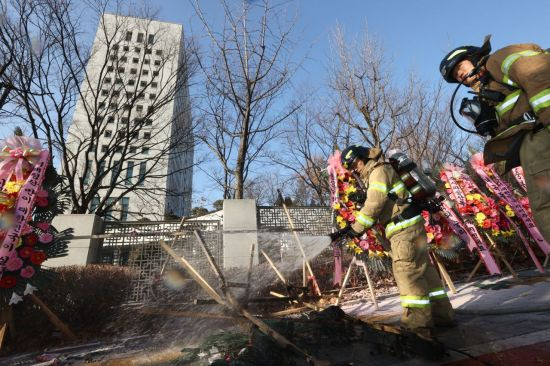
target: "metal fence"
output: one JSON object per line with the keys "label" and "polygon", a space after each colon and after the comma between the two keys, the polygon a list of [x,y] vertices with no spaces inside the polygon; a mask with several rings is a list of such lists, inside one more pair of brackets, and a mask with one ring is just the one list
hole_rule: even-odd
{"label": "metal fence", "polygon": [[[283,207],[277,206],[257,206],[257,224],[259,232],[259,248],[267,253],[271,259],[281,262],[294,262],[301,261],[302,256],[296,245],[294,235],[291,230],[292,227],[290,223]],[[332,211],[330,207],[288,207],[289,215],[296,231],[302,239],[302,243],[307,256],[309,250],[316,250],[317,245],[315,236],[324,236],[331,232],[332,224],[333,220],[332,215]],[[331,249],[327,247],[321,254],[320,258],[326,255],[332,255]],[[260,263],[265,262],[263,256],[259,256]]]}
{"label": "metal fence", "polygon": [[154,298],[162,295],[157,292],[161,271],[164,266],[168,269],[175,267],[173,260],[168,260],[168,254],[158,245],[161,239],[171,246],[174,239],[173,232],[180,231],[182,236],[178,236],[172,247],[175,252],[185,257],[199,272],[207,274],[211,273],[207,259],[193,234],[193,230],[199,230],[208,248],[219,265],[223,267],[223,246],[221,224],[220,220],[190,221],[186,222],[181,226],[179,221],[145,222],[105,222],[104,232],[108,236],[104,239],[100,254],[100,263],[128,266],[136,272],[128,298],[128,303],[140,303],[154,301]]}

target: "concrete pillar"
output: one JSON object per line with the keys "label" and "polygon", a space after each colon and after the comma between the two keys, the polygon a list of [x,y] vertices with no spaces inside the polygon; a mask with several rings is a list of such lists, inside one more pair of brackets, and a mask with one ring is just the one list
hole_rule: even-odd
{"label": "concrete pillar", "polygon": [[224,268],[243,267],[248,268],[251,254],[250,249],[253,242],[255,246],[253,257],[253,264],[258,264],[258,246],[257,223],[257,214],[256,203],[254,199],[241,199],[239,200],[224,200],[223,207],[223,229],[224,227],[223,243]]}
{"label": "concrete pillar", "polygon": [[[63,257],[48,259],[44,264],[50,267],[55,267],[71,265],[83,265],[100,262],[98,257],[100,251],[101,239],[72,239],[68,245],[68,255]],[[74,237],[101,234],[103,224],[102,219],[94,214],[61,214],[54,217],[52,224],[58,231],[61,231],[70,228],[74,230]]]}

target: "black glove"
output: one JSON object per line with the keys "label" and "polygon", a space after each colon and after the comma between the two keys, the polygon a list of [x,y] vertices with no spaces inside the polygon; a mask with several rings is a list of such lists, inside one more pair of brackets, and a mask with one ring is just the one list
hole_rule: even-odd
{"label": "black glove", "polygon": [[332,242],[339,240],[341,237],[346,236],[347,232],[352,228],[349,226],[347,226],[334,232],[329,234],[331,241]]}
{"label": "black glove", "polygon": [[336,241],[345,236],[349,238],[353,238],[358,237],[362,235],[362,233],[358,233],[354,231],[352,227],[348,225],[344,228],[340,229],[333,233],[329,234],[329,238],[330,237],[332,242]]}

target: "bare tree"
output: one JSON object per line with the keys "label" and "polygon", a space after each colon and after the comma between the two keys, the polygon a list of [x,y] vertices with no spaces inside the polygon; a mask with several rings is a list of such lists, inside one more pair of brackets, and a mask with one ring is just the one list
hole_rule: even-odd
{"label": "bare tree", "polygon": [[402,93],[394,86],[391,74],[390,63],[378,41],[365,30],[361,39],[357,40],[346,39],[342,26],[337,26],[332,37],[333,44],[334,60],[329,73],[329,85],[334,94],[333,101],[335,115],[345,123],[354,128],[369,146],[384,147],[391,146],[396,136],[396,128],[399,117],[407,113],[411,99],[412,84],[405,86]]}
{"label": "bare tree", "polygon": [[202,127],[197,134],[198,138],[207,145],[221,168],[205,171],[223,190],[225,198],[243,198],[245,183],[253,166],[265,151],[267,147],[280,132],[278,127],[294,113],[298,107],[292,105],[281,107],[283,93],[288,91],[293,69],[289,47],[293,23],[278,24],[279,19],[285,21],[281,5],[271,5],[268,0],[256,2],[243,0],[238,8],[232,7],[228,1],[220,0],[224,15],[224,23],[221,31],[216,31],[209,23],[199,5],[199,1],[194,1],[195,10],[202,22],[210,41],[208,52],[196,55],[204,78],[203,102],[198,106]]}
{"label": "bare tree", "polygon": [[[182,191],[176,180],[178,174],[192,166],[192,131],[188,89],[188,82],[192,67],[183,35],[154,21],[156,14],[147,10],[129,14],[140,18],[138,22],[122,15],[122,6],[109,0],[80,1],[76,0],[9,0],[8,11],[20,20],[17,28],[21,33],[18,45],[22,54],[14,60],[13,66],[18,77],[16,96],[10,111],[30,126],[35,137],[44,139],[51,153],[59,159],[66,184],[70,189],[73,213],[95,212],[100,215],[108,215],[121,208],[121,201],[131,193],[137,195],[145,204],[130,211],[136,217],[154,214],[163,217],[164,196],[181,200]],[[86,32],[82,25],[84,17],[94,16],[99,22],[93,49],[85,45]],[[107,9],[116,8],[115,14],[108,14]]]}
{"label": "bare tree", "polygon": [[451,121],[448,107],[449,101],[443,93],[441,82],[432,88],[423,83],[417,81],[408,112],[400,117],[396,126],[399,135],[396,139],[392,147],[403,150],[422,167],[432,169],[445,162],[454,163],[461,160],[468,152],[466,151],[471,135],[466,135],[459,131]]}

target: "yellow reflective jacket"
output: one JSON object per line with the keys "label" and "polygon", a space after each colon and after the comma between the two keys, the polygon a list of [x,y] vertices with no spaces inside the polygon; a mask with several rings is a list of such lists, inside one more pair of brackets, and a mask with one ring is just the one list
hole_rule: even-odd
{"label": "yellow reflective jacket", "polygon": [[535,44],[517,44],[505,47],[491,54],[486,62],[485,67],[492,79],[484,85],[487,89],[499,91],[507,97],[495,106],[498,119],[498,127],[495,136],[486,143],[484,154],[486,164],[504,160],[504,156],[513,148],[519,147],[513,143],[518,138],[520,131],[532,129],[536,123],[530,122],[518,123],[527,111],[539,122],[546,126],[550,125],[550,54],[546,53],[541,47]]}
{"label": "yellow reflective jacket", "polygon": [[400,205],[394,200],[389,198],[388,193],[391,192],[401,199],[405,199],[410,195],[397,173],[389,163],[384,162],[383,156],[377,159],[368,160],[364,168],[359,174],[367,190],[367,198],[362,208],[355,214],[356,220],[352,225],[352,229],[356,232],[361,233],[373,226],[375,223],[379,222],[386,228],[386,237],[389,238],[397,232],[405,228],[413,225],[423,220],[421,214],[413,218],[395,223],[390,220],[403,212],[409,205]]}

